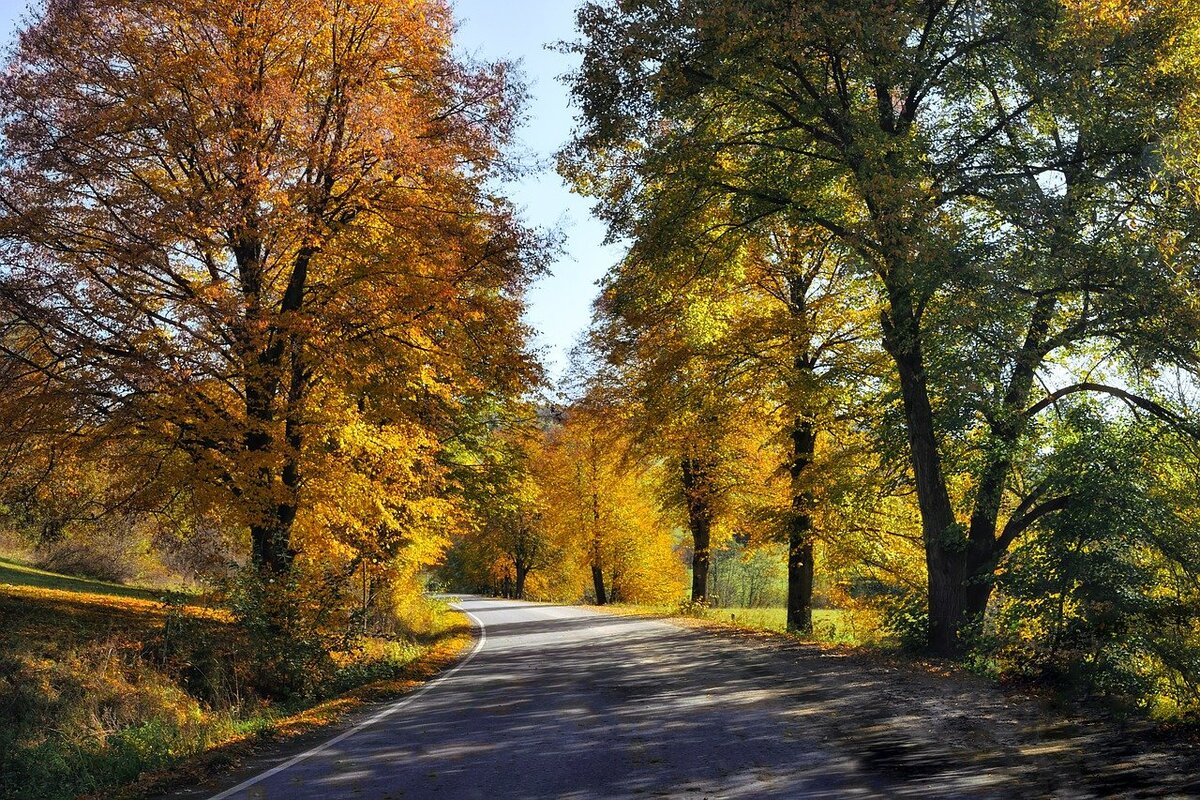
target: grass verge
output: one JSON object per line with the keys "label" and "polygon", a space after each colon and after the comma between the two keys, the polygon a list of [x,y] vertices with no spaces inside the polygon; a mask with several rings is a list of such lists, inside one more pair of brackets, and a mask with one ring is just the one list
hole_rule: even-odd
{"label": "grass verge", "polygon": [[[768,631],[786,633],[786,610],[781,608],[706,608],[696,610],[678,606],[654,606],[623,604],[616,604],[599,609],[611,613],[657,618],[685,618],[705,621],[717,626],[738,629]],[[862,644],[872,640],[850,612],[833,609],[818,609],[813,611],[814,629],[812,636],[804,637],[815,641],[849,645]]]}
{"label": "grass verge", "polygon": [[[208,771],[230,764],[266,743],[299,736],[336,721],[367,704],[404,694],[456,660],[472,639],[466,617],[441,606],[425,631],[402,642],[380,642],[344,658],[328,693],[339,696],[285,704],[267,702],[246,688],[245,649],[240,630],[223,611],[148,599],[136,592],[75,591],[30,584],[0,586],[0,797],[4,800],[65,800],[76,797],[135,798],[196,780]],[[60,588],[59,576],[35,577]],[[91,590],[96,582],[81,581]]]}
{"label": "grass verge", "polygon": [[461,612],[445,611],[455,620],[408,662],[399,667],[392,677],[367,683],[317,704],[291,711],[266,711],[244,720],[224,738],[164,768],[144,773],[134,782],[122,787],[114,793],[85,796],[80,800],[136,800],[159,795],[181,787],[199,785],[217,772],[226,771],[267,748],[311,734],[324,727],[336,724],[350,715],[367,707],[393,701],[417,689],[462,658],[474,639],[470,624]]}
{"label": "grass verge", "polygon": [[95,595],[104,595],[134,599],[157,600],[170,593],[157,590],[135,587],[95,580],[62,575],[37,568],[12,559],[0,558],[0,585],[49,589]]}

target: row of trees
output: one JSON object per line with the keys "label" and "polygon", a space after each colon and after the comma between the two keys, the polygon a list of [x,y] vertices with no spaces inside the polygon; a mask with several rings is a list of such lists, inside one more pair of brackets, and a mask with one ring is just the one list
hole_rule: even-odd
{"label": "row of trees", "polygon": [[570,79],[581,116],[559,166],[629,250],[605,278],[571,402],[552,412],[530,401],[540,378],[521,320],[524,288],[542,267],[548,247],[492,189],[519,167],[507,155],[522,92],[506,64],[468,64],[452,52],[453,21],[443,0],[246,0],[149,4],[120,0],[51,0],[24,30],[0,83],[0,507],[8,524],[47,542],[106,520],[188,542],[248,568],[230,597],[268,639],[294,623],[343,635],[415,591],[416,574],[436,563],[456,586],[543,597],[668,603],[684,595],[690,560],[692,601],[707,602],[716,547],[786,553],[788,627],[811,632],[814,585],[877,602],[895,632],[943,655],[979,648],[1017,668],[1079,667],[1137,694],[1195,698],[1200,672],[1195,373],[1200,332],[1197,247],[1197,9],[1191,1],[1125,3],[1120,0],[740,0],[589,0],[579,10],[581,67]]}
{"label": "row of trees", "polygon": [[[695,547],[693,598],[703,599],[712,526],[751,527],[757,506],[764,536],[788,542],[788,626],[810,630],[815,544],[841,573],[883,581],[892,597],[922,580],[922,609],[894,608],[892,618],[936,653],[952,655],[999,631],[1026,645],[1053,628],[1056,651],[1072,628],[1077,662],[1152,660],[1173,681],[1196,686],[1195,418],[1193,410],[1200,326],[1197,249],[1197,9],[1193,4],[1058,0],[913,0],[909,2],[754,0],[593,0],[578,11],[581,39],[565,47],[583,60],[570,82],[580,111],[576,135],[560,156],[561,169],[630,251],[605,280],[592,342],[599,365],[592,389],[626,409],[634,439],[677,475]],[[1151,609],[1174,620],[1169,644],[1138,631]],[[782,469],[782,491],[762,461]]]}

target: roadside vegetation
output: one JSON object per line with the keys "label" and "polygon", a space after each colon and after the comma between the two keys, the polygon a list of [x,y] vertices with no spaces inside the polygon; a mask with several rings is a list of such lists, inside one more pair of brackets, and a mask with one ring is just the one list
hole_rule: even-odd
{"label": "roadside vegetation", "polygon": [[0,794],[14,799],[109,792],[189,755],[287,724],[287,715],[354,687],[418,672],[464,642],[461,625],[424,592],[428,586],[528,598],[671,610],[830,641],[903,647],[1009,681],[1097,699],[1173,724],[1200,715],[1200,5],[1197,0],[1146,3],[1121,0],[815,0],[581,0],[569,84],[579,115],[557,167],[627,249],[602,280],[593,319],[552,397],[524,320],[526,291],[555,255],[554,234],[529,228],[501,189],[527,167],[516,154],[525,92],[516,66],[460,56],[448,0],[177,0],[46,0],[32,8],[0,74],[0,542],[19,559],[0,562]]}
{"label": "roadside vegetation", "polygon": [[177,595],[159,601],[152,591],[66,577],[5,562],[0,582],[0,797],[10,800],[64,800],[81,796],[136,796],[143,790],[168,788],[195,755],[216,749],[226,760],[265,739],[294,735],[335,720],[364,702],[395,695],[453,661],[472,638],[465,617],[440,605],[431,606],[425,619],[401,636],[364,638],[316,673],[309,691],[280,698],[278,663],[252,659],[254,649],[247,633],[224,608],[210,606],[211,598]]}

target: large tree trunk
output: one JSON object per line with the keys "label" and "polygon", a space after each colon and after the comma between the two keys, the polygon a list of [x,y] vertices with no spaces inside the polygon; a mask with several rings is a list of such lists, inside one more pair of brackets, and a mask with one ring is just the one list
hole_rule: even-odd
{"label": "large tree trunk", "polygon": [[792,514],[789,526],[788,559],[787,630],[808,634],[813,630],[812,599],[815,570],[814,559],[814,525],[812,515],[814,498],[811,491],[802,484],[805,471],[811,466],[815,455],[816,429],[812,422],[798,419],[791,434],[793,450],[790,472],[793,486]]}
{"label": "large tree trunk", "polygon": [[810,537],[806,536],[797,541],[795,536],[789,543],[788,568],[787,630],[807,635],[813,632],[812,597],[815,571],[814,566],[814,546]]}
{"label": "large tree trunk", "polygon": [[[291,545],[291,534],[298,511],[301,478],[300,459],[303,442],[303,429],[300,418],[307,378],[297,352],[293,352],[284,423],[284,447],[282,468],[277,471],[271,464],[279,448],[271,429],[275,426],[274,398],[278,393],[279,381],[270,375],[279,375],[273,362],[280,357],[269,350],[259,361],[258,375],[247,379],[247,415],[249,424],[245,442],[247,450],[257,455],[265,464],[259,468],[257,492],[254,500],[262,504],[259,520],[251,525],[252,561],[261,572],[279,575],[289,572],[296,554]],[[270,503],[265,500],[277,494],[281,497],[276,503]],[[293,351],[299,346],[293,341]]]}
{"label": "large tree trunk", "polygon": [[896,364],[905,412],[911,459],[921,517],[928,575],[929,649],[936,655],[953,656],[959,653],[959,632],[965,619],[966,607],[965,586],[968,544],[965,530],[956,521],[941,465],[933,414],[929,395],[919,328],[910,289],[902,284],[892,283],[889,287],[889,308],[882,320],[885,347]]}
{"label": "large tree trunk", "polygon": [[811,391],[817,384],[817,362],[813,355],[812,330],[809,307],[809,293],[817,273],[812,268],[805,268],[803,259],[807,257],[803,243],[798,243],[792,257],[802,259],[794,262],[787,275],[789,292],[788,305],[793,325],[791,342],[794,354],[791,393],[792,428],[789,433],[792,449],[789,471],[791,481],[792,505],[788,528],[787,584],[787,608],[786,625],[788,630],[808,635],[813,631],[812,600],[815,571],[814,551],[815,523],[813,518],[815,499],[806,475],[814,461],[818,430],[813,413]]}
{"label": "large tree trunk", "polygon": [[[244,447],[260,461],[254,497],[258,519],[251,525],[252,561],[258,570],[271,575],[290,572],[295,553],[291,546],[291,535],[298,509],[302,428],[299,421],[307,380],[301,359],[299,338],[285,335],[270,324],[263,306],[263,246],[258,233],[258,222],[253,193],[248,191],[243,199],[243,224],[232,247],[246,304],[246,329],[242,346],[245,374],[247,430]],[[301,310],[310,261],[316,251],[306,247],[297,254],[280,307],[283,314]],[[275,466],[277,456],[275,403],[287,376],[283,467]],[[273,504],[269,499],[278,496],[277,481],[282,487],[282,499]]]}
{"label": "large tree trunk", "polygon": [[693,541],[691,602],[702,603],[706,601],[710,564],[711,531],[713,516],[709,494],[710,489],[709,482],[708,465],[696,457],[686,457],[681,460],[682,478],[690,532]]}

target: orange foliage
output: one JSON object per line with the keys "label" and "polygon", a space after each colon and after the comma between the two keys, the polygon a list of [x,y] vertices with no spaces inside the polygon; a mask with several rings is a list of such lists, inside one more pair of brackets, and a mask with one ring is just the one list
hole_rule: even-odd
{"label": "orange foliage", "polygon": [[130,0],[54,0],[23,35],[0,90],[6,112],[0,190],[7,200],[0,232],[10,244],[0,269],[0,316],[7,321],[0,352],[31,370],[26,383],[67,410],[40,436],[112,461],[127,478],[109,500],[131,510],[177,506],[226,530],[249,530],[255,562],[266,569],[346,578],[367,561],[377,573],[411,574],[438,557],[457,515],[438,461],[442,443],[470,397],[521,390],[536,372],[524,350],[520,295],[538,257],[533,238],[484,186],[502,162],[513,113],[513,90],[505,67],[467,68],[451,53],[449,8],[442,0],[250,0],[143,3]]}

